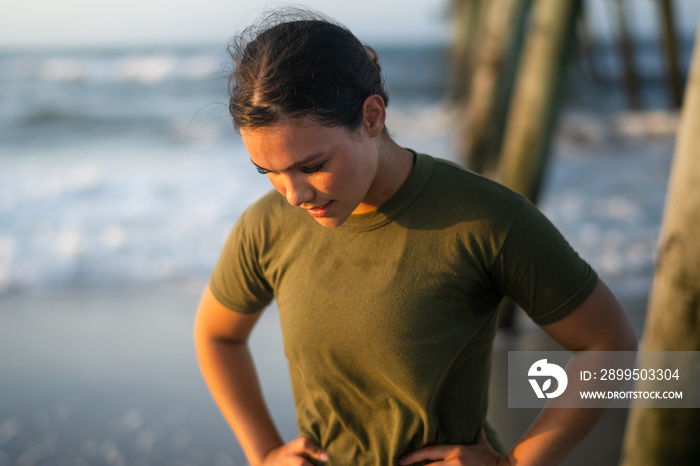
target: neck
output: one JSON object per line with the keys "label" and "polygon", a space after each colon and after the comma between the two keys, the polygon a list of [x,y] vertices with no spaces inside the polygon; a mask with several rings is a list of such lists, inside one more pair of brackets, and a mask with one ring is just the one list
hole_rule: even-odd
{"label": "neck", "polygon": [[379,138],[378,145],[378,162],[376,174],[373,182],[363,202],[355,209],[354,214],[360,214],[375,210],[391,198],[400,188],[408,177],[413,167],[413,156],[411,152],[401,147],[397,144],[387,135],[383,135]]}

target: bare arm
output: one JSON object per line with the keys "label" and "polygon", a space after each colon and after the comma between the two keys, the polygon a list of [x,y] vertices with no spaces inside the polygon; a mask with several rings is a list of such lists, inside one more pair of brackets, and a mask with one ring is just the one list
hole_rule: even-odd
{"label": "bare arm", "polygon": [[[637,351],[637,339],[626,315],[617,300],[604,283],[600,280],[591,295],[573,312],[559,321],[542,327],[554,340],[570,351]],[[533,424],[507,456],[511,464],[524,465],[543,465],[558,464],[590,431],[602,416],[604,409],[582,408],[544,408]]]}
{"label": "bare arm", "polygon": [[[323,452],[307,439],[300,438],[284,445],[265,404],[254,365],[247,343],[250,332],[260,316],[260,312],[253,314],[243,314],[231,310],[218,303],[208,286],[204,292],[200,302],[195,323],[195,343],[198,360],[205,380],[224,417],[234,432],[248,460],[252,465],[275,464],[284,464],[285,458],[304,456],[313,456],[323,460]],[[301,462],[295,464],[311,464]]]}
{"label": "bare arm", "polygon": [[[429,446],[413,452],[402,459],[401,464],[407,465],[424,460],[440,460],[437,464],[443,464],[543,466],[559,464],[570,452],[591,430],[603,414],[604,409],[580,408],[544,408],[514,448],[504,458],[499,458],[486,442],[483,433],[476,445],[470,446],[444,445]],[[554,340],[570,351],[636,351],[637,341],[628,319],[617,300],[603,282],[599,281],[593,291],[585,301],[571,313],[559,321],[542,327]]]}

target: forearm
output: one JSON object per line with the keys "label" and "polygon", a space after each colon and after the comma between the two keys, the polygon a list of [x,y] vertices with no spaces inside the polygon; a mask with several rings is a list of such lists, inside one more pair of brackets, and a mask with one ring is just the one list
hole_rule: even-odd
{"label": "forearm", "polygon": [[282,440],[274,424],[264,401],[251,355],[246,344],[198,336],[196,340],[197,354],[204,378],[213,396],[223,415],[235,434],[249,462],[253,465],[261,464],[265,455],[272,449],[282,445]]}
{"label": "forearm", "polygon": [[[604,283],[600,280],[595,289],[582,305],[568,316],[558,322],[542,327],[550,336],[565,348],[574,353],[566,368],[570,381],[568,391],[576,396],[576,375],[581,370],[590,368],[592,363],[599,363],[615,353],[606,352],[634,352],[637,348],[636,336],[621,306]],[[577,407],[560,408],[551,406],[564,403],[566,393],[562,397],[551,400],[549,406],[545,407],[531,426],[508,455],[511,464],[522,465],[558,465],[590,431],[604,413],[605,408]],[[629,365],[634,362],[625,360]]]}
{"label": "forearm", "polygon": [[604,413],[605,409],[583,408],[544,408],[530,427],[511,451],[507,455],[510,464],[520,466],[535,466],[558,465],[590,431]]}
{"label": "forearm", "polygon": [[590,368],[590,363],[605,360],[607,353],[600,348],[591,348],[592,352],[584,351],[574,353],[565,368],[569,381],[566,391],[558,397],[549,400],[538,416],[513,449],[509,452],[508,457],[510,464],[519,465],[557,465],[585,438],[606,411],[599,403],[596,408],[591,405],[586,405],[576,398],[581,389],[575,376],[584,368]]}

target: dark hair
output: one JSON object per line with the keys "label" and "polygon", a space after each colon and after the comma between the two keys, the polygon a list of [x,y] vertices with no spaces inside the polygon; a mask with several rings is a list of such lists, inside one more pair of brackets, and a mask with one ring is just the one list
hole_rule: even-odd
{"label": "dark hair", "polygon": [[382,73],[374,50],[364,45],[346,28],[310,12],[294,10],[292,20],[289,13],[276,13],[269,16],[258,26],[251,27],[229,44],[228,51],[236,67],[229,77],[229,109],[235,128],[259,128],[272,124],[282,118],[312,117],[321,124],[357,129],[362,123],[362,105],[368,96],[378,94],[388,105],[388,96],[385,91]]}

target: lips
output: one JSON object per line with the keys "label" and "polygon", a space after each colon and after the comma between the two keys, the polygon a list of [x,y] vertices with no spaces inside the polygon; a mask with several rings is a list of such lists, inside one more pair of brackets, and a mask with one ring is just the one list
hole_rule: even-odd
{"label": "lips", "polygon": [[327,215],[329,208],[331,205],[333,201],[329,201],[329,202],[321,206],[314,207],[312,208],[306,209],[309,213],[312,216],[316,218],[324,217]]}

